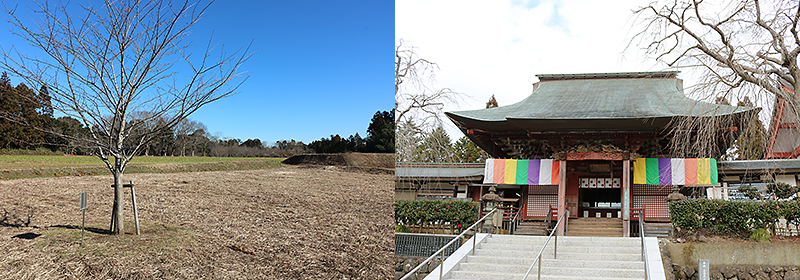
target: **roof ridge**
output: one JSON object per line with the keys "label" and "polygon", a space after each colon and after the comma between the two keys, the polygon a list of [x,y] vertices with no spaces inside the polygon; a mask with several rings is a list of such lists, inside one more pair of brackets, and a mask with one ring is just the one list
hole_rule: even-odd
{"label": "roof ridge", "polygon": [[590,73],[568,74],[539,74],[535,75],[542,81],[551,80],[569,80],[592,79],[610,79],[633,78],[675,78],[680,71],[652,71],[650,72],[623,72],[601,73]]}

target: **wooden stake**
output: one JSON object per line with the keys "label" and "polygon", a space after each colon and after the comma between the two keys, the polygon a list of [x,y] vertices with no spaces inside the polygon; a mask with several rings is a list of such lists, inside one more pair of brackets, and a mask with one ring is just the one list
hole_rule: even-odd
{"label": "wooden stake", "polygon": [[[130,188],[131,190],[132,199],[132,203],[134,214],[136,230],[136,235],[140,235],[140,227],[138,217],[138,212],[135,194],[134,185],[132,181],[130,181],[130,184],[123,184],[123,188]],[[116,202],[115,202],[113,207],[112,214],[112,219],[110,229],[111,232],[113,232],[115,228],[114,226],[116,219]],[[111,186],[114,187],[114,185]]]}
{"label": "wooden stake", "polygon": [[116,217],[116,200],[112,208],[112,218],[111,222],[110,229],[109,231],[113,233],[114,232],[114,228]]}
{"label": "wooden stake", "polygon": [[135,194],[134,185],[132,181],[130,181],[130,186],[132,197],[132,202],[134,213],[136,231],[136,235],[140,235],[140,229],[138,217],[138,212],[137,207]]}

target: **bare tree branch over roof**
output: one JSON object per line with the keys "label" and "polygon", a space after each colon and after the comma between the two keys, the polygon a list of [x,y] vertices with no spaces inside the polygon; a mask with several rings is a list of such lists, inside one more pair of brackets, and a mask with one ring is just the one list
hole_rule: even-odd
{"label": "bare tree branch over roof", "polygon": [[[630,42],[629,47],[641,48],[646,54],[674,68],[692,68],[702,70],[702,75],[696,86],[692,89],[693,97],[711,102],[720,96],[738,102],[749,96],[757,106],[772,106],[777,98],[786,100],[792,113],[798,117],[798,99],[794,91],[800,81],[800,70],[797,59],[800,52],[800,37],[798,27],[800,8],[797,1],[786,1],[782,0],[768,1],[754,0],[734,1],[670,0],[657,2],[633,11],[636,18],[634,26],[638,30]],[[716,124],[700,123],[694,118],[676,120],[682,129],[676,130],[675,144],[693,150],[708,147],[704,142],[714,141],[720,127]],[[701,131],[691,135],[690,131]]]}

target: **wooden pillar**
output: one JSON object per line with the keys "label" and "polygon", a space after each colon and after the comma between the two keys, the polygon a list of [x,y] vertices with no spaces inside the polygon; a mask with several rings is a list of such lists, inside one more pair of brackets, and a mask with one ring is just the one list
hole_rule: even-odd
{"label": "wooden pillar", "polygon": [[630,160],[624,160],[623,163],[622,186],[622,195],[621,199],[622,203],[623,234],[623,237],[630,237],[630,202],[631,194],[630,196],[631,184],[631,164]]}
{"label": "wooden pillar", "polygon": [[483,193],[483,184],[481,184],[478,196],[479,207],[478,212],[479,210],[479,216],[478,214],[479,219],[483,217],[483,215],[484,207],[483,209],[484,204],[481,199],[482,199]]}
{"label": "wooden pillar", "polygon": [[520,203],[521,210],[519,211],[522,211],[521,218],[524,219],[528,216],[527,212],[528,200],[527,201],[528,195],[529,185],[523,185],[522,188],[521,194],[522,196],[520,200],[521,200],[521,205]]}
{"label": "wooden pillar", "polygon": [[[558,196],[557,203],[558,211],[557,218],[560,217],[565,210],[566,198],[566,167],[567,161],[559,161],[558,188]],[[557,227],[557,235],[564,235],[564,221]],[[566,216],[565,219],[569,219]]]}

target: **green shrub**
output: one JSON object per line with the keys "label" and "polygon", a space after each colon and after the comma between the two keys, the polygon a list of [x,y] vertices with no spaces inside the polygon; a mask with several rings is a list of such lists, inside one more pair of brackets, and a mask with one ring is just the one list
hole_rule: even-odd
{"label": "green shrub", "polygon": [[395,228],[395,232],[402,233],[410,233],[410,231],[407,226],[403,225],[396,225]]}
{"label": "green shrub", "polygon": [[750,238],[751,240],[760,242],[769,241],[771,236],[770,235],[769,231],[764,228],[759,228],[751,232]]}
{"label": "green shrub", "polygon": [[741,234],[746,236],[750,234],[752,229],[764,228],[778,221],[779,217],[785,217],[789,223],[800,224],[800,203],[796,201],[730,201],[700,199],[670,202],[670,215],[673,225],[691,232],[701,229],[711,229],[717,232],[729,234]]}
{"label": "green shrub", "polygon": [[412,225],[443,224],[448,223],[459,229],[464,229],[470,226],[479,219],[479,204],[476,202],[451,200],[403,200],[395,202],[395,214],[396,224],[401,225]]}
{"label": "green shrub", "polygon": [[798,192],[798,188],[782,182],[775,182],[767,185],[767,192],[773,195],[777,198],[782,199],[786,199]]}
{"label": "green shrub", "polygon": [[744,186],[740,186],[737,190],[741,193],[742,193],[749,198],[759,200],[763,199],[763,195],[759,192],[757,188],[750,185],[745,185],[747,186],[742,185]]}

